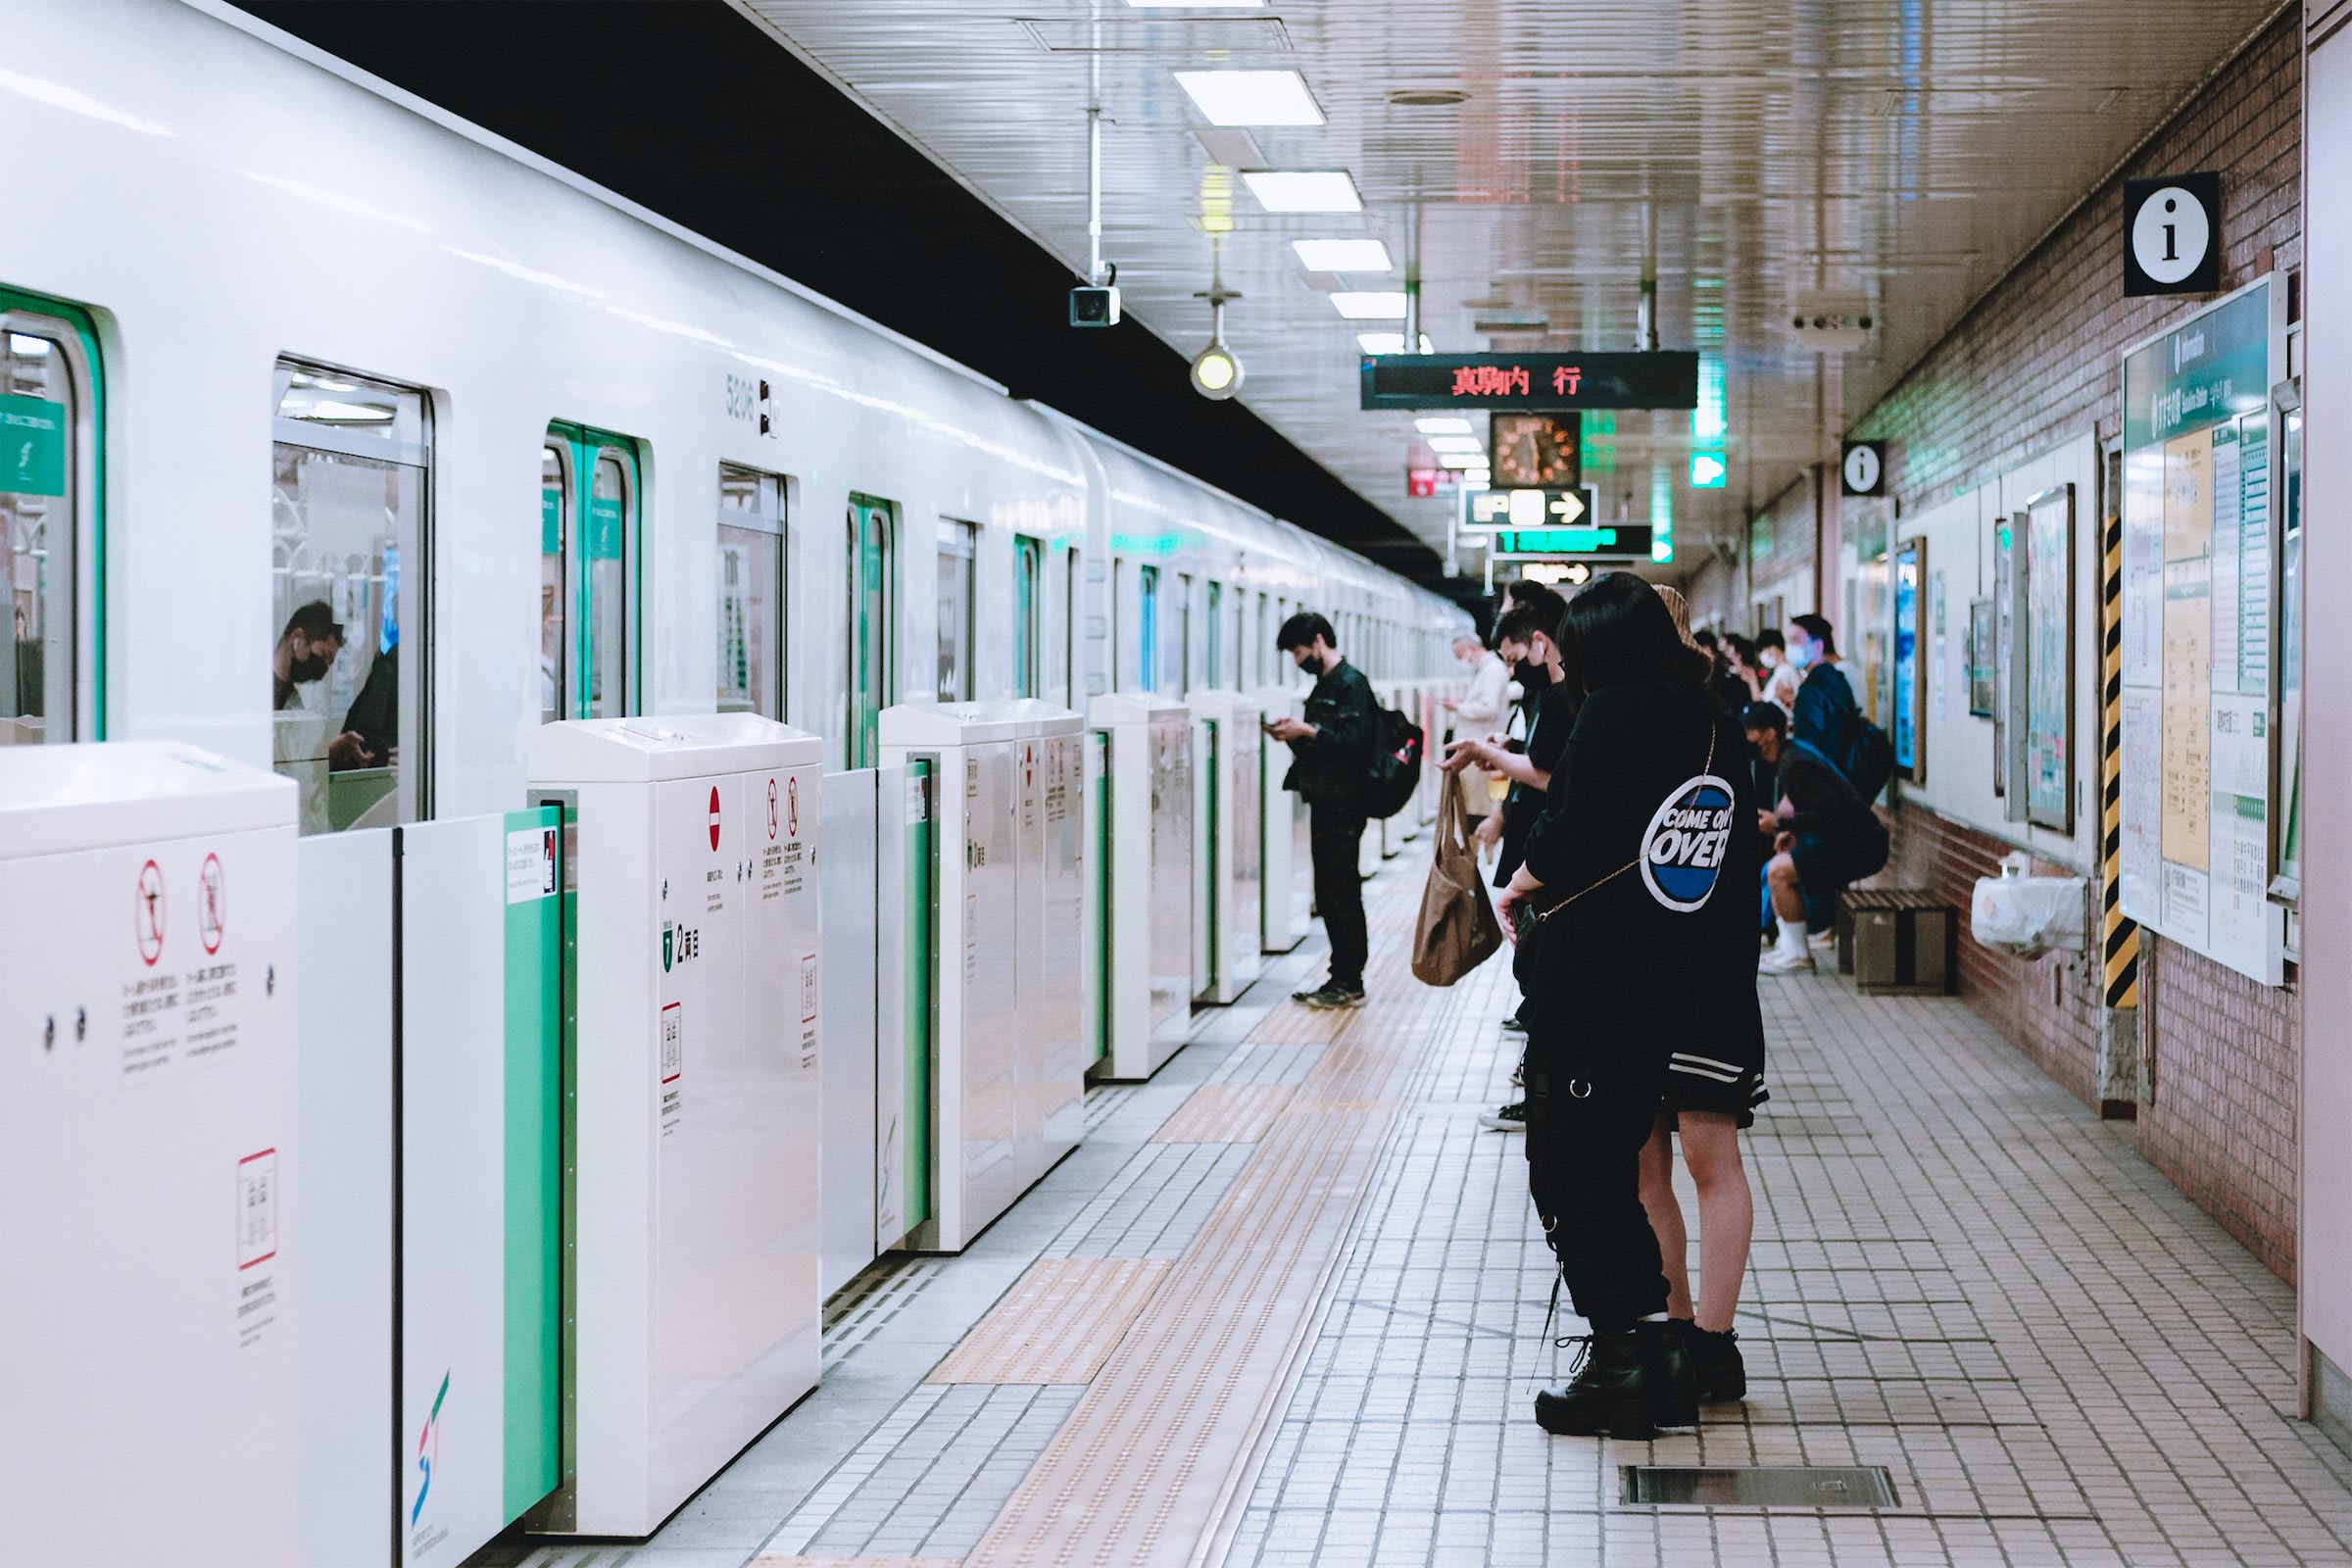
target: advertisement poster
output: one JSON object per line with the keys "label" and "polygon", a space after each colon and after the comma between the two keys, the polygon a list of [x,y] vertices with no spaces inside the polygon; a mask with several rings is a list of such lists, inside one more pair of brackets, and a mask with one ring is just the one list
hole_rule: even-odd
{"label": "advertisement poster", "polygon": [[2073,832],[2073,487],[2067,484],[2032,499],[2027,510],[2028,589],[2029,597],[2026,760],[2029,821],[2063,832]]}
{"label": "advertisement poster", "polygon": [[1925,778],[1919,726],[1920,632],[1925,541],[1913,541],[1897,549],[1893,578],[1893,631],[1890,737],[1898,775],[1916,782]]}

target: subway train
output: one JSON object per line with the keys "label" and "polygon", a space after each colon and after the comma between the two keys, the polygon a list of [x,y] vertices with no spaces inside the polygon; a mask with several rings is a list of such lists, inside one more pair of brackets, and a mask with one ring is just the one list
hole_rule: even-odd
{"label": "subway train", "polygon": [[[28,0],[13,9],[0,93],[17,217],[0,243],[0,493],[15,633],[0,649],[0,905],[44,911],[0,957],[0,1173],[63,1206],[9,1204],[0,1316],[46,1327],[0,1349],[0,1407],[44,1412],[0,1434],[0,1502],[24,1562],[103,1560],[163,1544],[172,1561],[454,1563],[518,1516],[553,1534],[644,1535],[814,1379],[819,1301],[888,1248],[960,1246],[1063,1150],[1028,1116],[1025,1013],[950,1038],[996,923],[970,803],[1000,779],[1012,819],[1049,746],[1064,836],[1075,1072],[1146,1074],[1178,1046],[1193,1003],[1232,999],[1259,951],[1297,941],[1304,876],[1270,745],[1240,719],[1303,695],[1273,635],[1290,612],[1320,610],[1386,700],[1434,729],[1459,607],[1043,407],[211,0]],[[811,951],[798,975],[810,1044],[775,1100],[748,1074],[705,1100],[716,1152],[662,1165],[671,1112],[644,1120],[633,1241],[604,1249],[592,1037],[625,1012],[593,917],[536,916],[541,844],[584,912],[621,771],[681,778],[723,752],[745,814],[807,839],[816,877],[789,930]],[[290,812],[299,853],[223,848],[187,867],[135,842],[182,819],[244,835]],[[940,1227],[961,1137],[1008,1103],[990,1191],[954,1236]],[[792,1186],[741,1270],[710,1215],[760,1207],[726,1183],[748,1171]],[[83,1079],[71,1042],[110,1040],[117,996],[129,1033],[179,1006],[176,1059],[152,1032]],[[1114,1050],[1130,948],[1152,949],[1135,1000],[1142,1067]],[[690,922],[663,918],[656,986],[702,956]],[[84,930],[71,850],[123,889]],[[1003,1054],[1002,1082],[957,1092],[943,1061]],[[634,1269],[632,1305],[608,1315],[595,1295]],[[1150,737],[1126,797],[1119,733]],[[716,1259],[708,1275],[655,1279],[672,1258]],[[599,1402],[616,1357],[630,1413]],[[799,897],[748,855],[737,876]],[[1263,907],[1227,907],[1220,866]],[[225,1269],[231,1165],[239,1242]],[[148,813],[128,779],[178,803]]]}

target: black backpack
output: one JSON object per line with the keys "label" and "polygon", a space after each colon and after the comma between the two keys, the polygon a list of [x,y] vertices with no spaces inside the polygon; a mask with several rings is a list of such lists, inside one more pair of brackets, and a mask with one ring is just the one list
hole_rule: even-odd
{"label": "black backpack", "polygon": [[1360,800],[1368,817],[1383,819],[1393,816],[1410,801],[1420,781],[1424,757],[1425,733],[1399,711],[1379,705],[1375,699],[1373,753]]}
{"label": "black backpack", "polygon": [[1843,745],[1835,762],[1865,803],[1875,803],[1886,790],[1894,771],[1894,757],[1890,741],[1885,730],[1856,711],[1849,716]]}

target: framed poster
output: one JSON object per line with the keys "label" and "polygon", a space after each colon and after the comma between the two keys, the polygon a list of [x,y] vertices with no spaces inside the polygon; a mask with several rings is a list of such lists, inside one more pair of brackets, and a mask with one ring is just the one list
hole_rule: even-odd
{"label": "framed poster", "polygon": [[1989,719],[1995,718],[1996,620],[1994,599],[1984,598],[1970,602],[1966,654],[1969,716]]}
{"label": "framed poster", "polygon": [[2025,760],[2027,819],[2034,824],[2071,835],[2074,829],[2074,486],[2066,483],[2030,499],[2024,515],[2026,560],[2026,600]]}
{"label": "framed poster", "polygon": [[2286,379],[2284,280],[2271,274],[2189,314],[2123,353],[2121,903],[2124,914],[2263,984],[2281,984],[2285,947],[2285,911],[2271,897],[2278,854],[2294,829],[2280,783],[2278,653],[2283,543],[2276,498],[2282,414],[2273,394]]}
{"label": "framed poster", "polygon": [[1923,726],[1925,666],[1922,657],[1928,599],[1926,588],[1926,539],[1915,539],[1898,546],[1893,555],[1892,597],[1891,698],[1888,728],[1897,777],[1916,784],[1926,782],[1925,731]]}

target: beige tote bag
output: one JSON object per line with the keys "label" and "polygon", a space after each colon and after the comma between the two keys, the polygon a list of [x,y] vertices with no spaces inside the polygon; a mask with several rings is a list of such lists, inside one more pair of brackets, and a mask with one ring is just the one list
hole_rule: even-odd
{"label": "beige tote bag", "polygon": [[1436,853],[1417,920],[1411,968],[1416,978],[1431,986],[1448,987],[1475,969],[1501,947],[1503,941],[1497,918],[1482,883],[1475,847],[1468,834],[1461,774],[1444,774],[1436,832]]}

